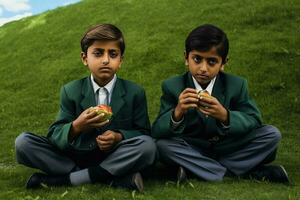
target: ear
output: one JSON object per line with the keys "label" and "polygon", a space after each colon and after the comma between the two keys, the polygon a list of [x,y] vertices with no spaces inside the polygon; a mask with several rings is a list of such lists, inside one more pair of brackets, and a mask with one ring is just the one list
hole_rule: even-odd
{"label": "ear", "polygon": [[123,62],[124,57],[123,54],[120,58],[120,62],[119,67],[120,69]]}
{"label": "ear", "polygon": [[224,64],[222,64],[220,70],[220,71],[224,71]]}
{"label": "ear", "polygon": [[222,64],[224,65],[228,63],[229,59],[230,58],[226,57],[225,62]]}
{"label": "ear", "polygon": [[185,65],[188,66],[188,56],[185,50],[184,53]]}
{"label": "ear", "polygon": [[81,52],[80,56],[83,64],[86,66],[88,65],[87,61],[87,57],[86,53],[82,52]]}
{"label": "ear", "polygon": [[226,58],[224,63],[222,63],[220,70],[223,71],[224,71],[224,68],[227,63],[229,59],[228,57]]}

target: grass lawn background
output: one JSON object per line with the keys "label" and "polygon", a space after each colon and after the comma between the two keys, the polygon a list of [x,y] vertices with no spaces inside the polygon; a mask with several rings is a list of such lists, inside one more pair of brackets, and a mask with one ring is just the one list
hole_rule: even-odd
{"label": "grass lawn background", "polygon": [[[4,25],[0,29],[0,147],[0,199],[142,199],[150,200],[155,199],[300,199],[299,175],[300,163],[299,131],[300,115],[300,67],[300,36],[300,2],[296,0],[213,0],[209,1],[199,0],[101,0],[86,0],[79,3],[60,8]],[[67,82],[89,75],[87,69],[81,64],[79,42],[84,31],[89,27],[98,23],[114,23],[124,32],[126,42],[125,59],[118,76],[135,81],[146,89],[150,119],[152,123],[158,112],[161,92],[160,85],[163,79],[186,72],[183,59],[184,41],[188,33],[197,26],[204,23],[211,23],[221,27],[227,34],[230,42],[229,63],[224,70],[242,76],[248,79],[251,94],[261,109],[265,123],[275,125],[281,130],[283,138],[279,148],[276,162],[286,167],[293,185],[289,187],[283,185],[227,178],[221,183],[210,183],[193,180],[188,184],[179,186],[165,179],[145,180],[146,193],[142,195],[122,190],[114,189],[99,184],[74,187],[51,188],[34,191],[25,191],[24,186],[27,179],[35,170],[30,169],[17,165],[15,160],[14,141],[17,135],[24,131],[30,131],[44,136],[50,124],[54,121],[58,108],[60,87]]]}

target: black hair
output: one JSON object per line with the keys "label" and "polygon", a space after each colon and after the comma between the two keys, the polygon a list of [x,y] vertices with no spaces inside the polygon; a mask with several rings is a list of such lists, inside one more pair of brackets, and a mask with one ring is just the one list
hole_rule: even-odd
{"label": "black hair", "polygon": [[222,57],[222,63],[225,64],[229,49],[229,42],[227,37],[225,33],[219,28],[213,25],[209,24],[205,24],[198,27],[191,31],[186,39],[185,44],[185,49],[187,58],[188,56],[190,51],[194,50],[203,51],[208,51],[212,48],[215,47],[218,54],[218,55]]}

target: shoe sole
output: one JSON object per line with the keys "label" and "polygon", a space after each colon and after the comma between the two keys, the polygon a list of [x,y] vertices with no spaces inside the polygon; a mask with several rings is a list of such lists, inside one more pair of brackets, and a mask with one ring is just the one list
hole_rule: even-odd
{"label": "shoe sole", "polygon": [[279,165],[279,166],[282,170],[286,178],[286,184],[290,184],[290,181],[287,173],[285,169],[282,165]]}

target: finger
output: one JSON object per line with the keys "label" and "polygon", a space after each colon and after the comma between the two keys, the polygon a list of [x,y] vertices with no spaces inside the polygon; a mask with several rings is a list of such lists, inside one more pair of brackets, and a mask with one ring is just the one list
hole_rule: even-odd
{"label": "finger", "polygon": [[106,131],[100,135],[98,137],[107,135],[112,134],[110,130],[108,130]]}
{"label": "finger", "polygon": [[97,138],[100,140],[106,141],[113,140],[114,140],[114,135],[110,134],[108,135],[101,135]]}
{"label": "finger", "polygon": [[93,111],[95,111],[94,107],[89,107],[89,108],[84,111],[84,112],[88,114],[89,113]]}
{"label": "finger", "polygon": [[210,115],[211,114],[207,109],[199,107],[199,109],[198,107],[199,111],[206,115],[206,117]]}
{"label": "finger", "polygon": [[93,117],[89,119],[89,122],[92,123],[96,123],[103,122],[105,114],[104,113],[98,114],[100,115],[97,114]]}
{"label": "finger", "polygon": [[199,99],[198,98],[188,97],[190,98],[185,98],[180,100],[180,103],[186,104],[189,103],[198,103],[199,101]]}
{"label": "finger", "polygon": [[[90,112],[86,113],[86,117],[87,119],[91,119],[99,115],[97,113],[95,110],[91,110]],[[103,114],[102,112],[101,114]]]}
{"label": "finger", "polygon": [[90,124],[92,127],[99,128],[106,125],[111,121],[107,120],[102,122],[98,122],[90,123]]}
{"label": "finger", "polygon": [[102,146],[111,145],[113,144],[113,141],[111,140],[106,141],[104,140],[99,140],[98,143],[99,144]]}
{"label": "finger", "polygon": [[102,136],[102,135],[98,137],[99,142],[106,141],[110,141],[111,139],[111,137],[109,136]]}
{"label": "finger", "polygon": [[208,98],[201,96],[199,98],[200,101],[205,102],[212,104],[216,104],[217,100],[216,98],[212,97],[213,98]]}
{"label": "finger", "polygon": [[199,99],[197,95],[191,94],[187,94],[185,95],[184,95],[180,97],[179,96],[179,100],[184,100],[195,101],[199,101]]}
{"label": "finger", "polygon": [[179,96],[186,97],[191,97],[189,96],[193,97],[198,98],[198,95],[195,89],[194,91],[190,92],[192,91],[188,91],[181,93],[181,95]]}
{"label": "finger", "polygon": [[100,150],[104,151],[108,151],[112,149],[112,146],[106,146],[104,147],[100,147]]}
{"label": "finger", "polygon": [[201,101],[200,100],[198,104],[200,107],[206,108],[210,108],[213,106],[211,104]]}
{"label": "finger", "polygon": [[197,94],[197,90],[193,88],[187,88],[182,92],[183,94],[188,93],[192,93]]}
{"label": "finger", "polygon": [[183,107],[185,109],[194,108],[198,108],[198,104],[184,104]]}
{"label": "finger", "polygon": [[102,149],[109,148],[113,146],[113,144],[111,143],[106,143],[100,144],[102,143],[98,143],[99,147]]}

